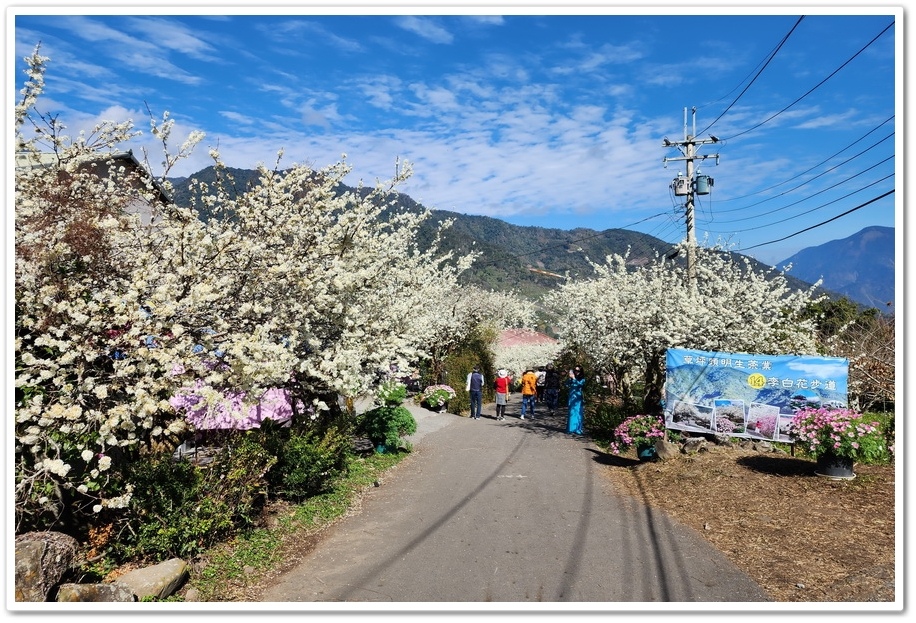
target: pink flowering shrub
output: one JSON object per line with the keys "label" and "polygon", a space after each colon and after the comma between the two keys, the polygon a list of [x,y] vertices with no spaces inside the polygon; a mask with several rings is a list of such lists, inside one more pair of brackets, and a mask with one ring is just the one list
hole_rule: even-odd
{"label": "pink flowering shrub", "polygon": [[[258,402],[246,409],[244,406],[245,392],[226,392],[224,401],[216,405],[208,405],[204,399],[192,391],[179,392],[169,400],[170,405],[179,413],[183,414],[186,420],[197,430],[247,430],[259,428],[262,422],[269,419],[279,424],[289,425],[293,415],[292,402],[288,390],[273,388],[265,391]],[[305,408],[301,402],[298,406],[301,414]],[[198,380],[197,388],[202,384]]]}
{"label": "pink flowering shrub", "polygon": [[893,448],[887,445],[884,432],[879,422],[866,420],[864,415],[848,409],[812,408],[808,407],[797,411],[789,427],[789,435],[815,458],[825,454],[829,454],[868,463],[883,459],[893,452]]}
{"label": "pink flowering shrub", "polygon": [[663,439],[666,434],[666,430],[663,419],[659,416],[647,415],[633,415],[622,422],[613,430],[613,440],[610,445],[610,449],[614,454],[618,454],[633,446],[645,444],[653,444],[659,439]]}

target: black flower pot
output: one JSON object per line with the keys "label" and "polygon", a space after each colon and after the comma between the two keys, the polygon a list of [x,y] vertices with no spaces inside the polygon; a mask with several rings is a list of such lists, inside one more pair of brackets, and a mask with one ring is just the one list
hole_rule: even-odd
{"label": "black flower pot", "polygon": [[818,456],[817,461],[815,474],[822,477],[835,480],[849,480],[855,478],[855,474],[853,470],[854,461],[850,458],[838,456],[828,453]]}

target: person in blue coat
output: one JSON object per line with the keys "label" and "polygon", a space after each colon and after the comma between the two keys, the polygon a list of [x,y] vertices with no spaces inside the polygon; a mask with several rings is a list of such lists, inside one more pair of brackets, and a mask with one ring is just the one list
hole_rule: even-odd
{"label": "person in blue coat", "polygon": [[566,385],[568,390],[568,411],[567,432],[578,435],[583,434],[583,389],[585,382],[584,372],[580,366],[575,366],[575,368],[569,371],[569,377],[566,381]]}

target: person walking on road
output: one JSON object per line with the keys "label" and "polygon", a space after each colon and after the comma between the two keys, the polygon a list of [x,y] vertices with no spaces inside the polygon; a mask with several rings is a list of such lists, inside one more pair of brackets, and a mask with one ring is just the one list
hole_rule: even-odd
{"label": "person walking on road", "polygon": [[544,396],[546,376],[546,371],[545,366],[539,366],[537,373],[536,371],[537,381],[536,387],[537,391],[536,403],[544,403]]}
{"label": "person walking on road", "polygon": [[535,405],[537,394],[537,377],[532,369],[527,369],[524,373],[521,380],[521,390],[522,398],[520,419],[525,419],[526,412],[532,418],[534,417]]}
{"label": "person walking on road", "polygon": [[561,384],[561,376],[552,363],[546,365],[544,388],[544,400],[549,410],[550,415],[554,415],[558,405],[559,395]]}
{"label": "person walking on road", "polygon": [[565,381],[569,392],[568,403],[568,411],[567,432],[578,435],[583,435],[583,389],[585,382],[584,372],[580,366],[575,366],[575,368],[569,371],[569,378]]}
{"label": "person walking on road", "polygon": [[511,380],[506,369],[500,369],[494,382],[494,386],[496,393],[496,420],[503,420],[505,416],[506,406],[508,404],[509,398]]}
{"label": "person walking on road", "polygon": [[470,397],[470,417],[474,419],[480,419],[482,406],[482,401],[484,378],[480,370],[479,366],[474,366],[473,371],[467,376],[466,389],[469,393]]}

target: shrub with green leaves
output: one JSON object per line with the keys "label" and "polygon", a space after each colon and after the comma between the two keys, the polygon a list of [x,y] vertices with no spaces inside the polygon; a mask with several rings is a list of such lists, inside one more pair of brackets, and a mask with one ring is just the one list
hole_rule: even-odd
{"label": "shrub with green leaves", "polygon": [[[387,448],[398,448],[404,445],[401,438],[416,433],[417,424],[413,416],[407,408],[402,406],[381,406],[367,411],[363,414],[361,427],[366,437],[376,445],[383,445]],[[405,447],[409,450],[409,443]]]}
{"label": "shrub with green leaves", "polygon": [[134,493],[127,513],[116,522],[118,528],[109,544],[109,554],[118,560],[141,559],[161,560],[172,557],[192,557],[240,530],[253,524],[266,500],[267,486],[265,475],[278,460],[258,443],[254,435],[247,432],[222,448],[210,464],[196,466],[185,460],[174,460],[170,454],[157,455],[137,461],[131,468],[130,478],[134,485]]}
{"label": "shrub with green leaves", "polygon": [[337,428],[332,428],[322,433],[314,431],[303,434],[292,434],[280,448],[277,465],[270,471],[271,491],[288,499],[299,500],[325,492],[329,489],[339,477],[345,473],[352,446],[349,434]]}
{"label": "shrub with green leaves", "polygon": [[613,438],[614,430],[623,420],[630,415],[620,399],[610,398],[595,398],[591,401],[586,402],[585,415],[585,424],[591,436],[596,440],[609,441]]}

